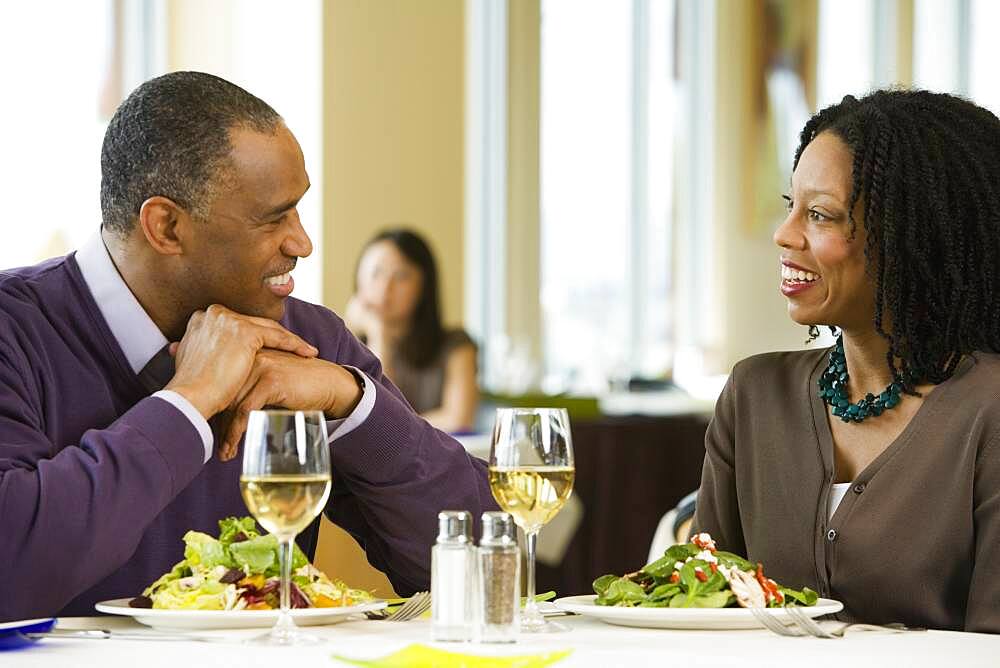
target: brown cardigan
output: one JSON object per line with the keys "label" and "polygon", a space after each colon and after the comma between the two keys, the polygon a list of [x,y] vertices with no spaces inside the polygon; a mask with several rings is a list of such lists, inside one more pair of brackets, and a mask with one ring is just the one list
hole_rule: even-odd
{"label": "brown cardigan", "polygon": [[895,621],[923,627],[1000,633],[1000,355],[976,353],[963,360],[953,377],[931,392],[900,436],[857,477],[830,521],[827,517],[828,498],[834,477],[833,445],[826,406],[817,395],[817,379],[827,363],[828,349],[758,355],[737,364],[720,398],[706,436],[706,454],[695,520],[697,530],[710,532],[722,549],[745,554],[764,565],[766,574],[789,587],[808,586],[845,604],[839,618],[877,623]]}

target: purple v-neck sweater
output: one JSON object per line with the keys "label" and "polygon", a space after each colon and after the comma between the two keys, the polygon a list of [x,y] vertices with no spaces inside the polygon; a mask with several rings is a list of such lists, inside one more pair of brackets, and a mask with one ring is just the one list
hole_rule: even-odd
{"label": "purple v-neck sweater", "polygon": [[[99,600],[135,595],[183,557],[182,535],[190,529],[215,534],[220,517],[247,514],[238,487],[241,458],[223,464],[215,457],[203,466],[204,448],[197,431],[177,408],[147,394],[121,352],[71,256],[0,273],[0,621],[55,615],[89,615]],[[282,324],[317,347],[321,358],[358,367],[377,383],[375,407],[362,425],[330,444],[334,486],[326,514],[360,541],[373,565],[387,573],[399,593],[429,586],[430,549],[436,530],[436,513],[444,508],[467,509],[475,516],[494,507],[483,462],[469,456],[457,441],[434,429],[412,411],[396,388],[384,377],[377,359],[347,331],[341,319],[325,308],[289,298]],[[311,555],[315,547],[319,523],[314,523],[297,541]]]}

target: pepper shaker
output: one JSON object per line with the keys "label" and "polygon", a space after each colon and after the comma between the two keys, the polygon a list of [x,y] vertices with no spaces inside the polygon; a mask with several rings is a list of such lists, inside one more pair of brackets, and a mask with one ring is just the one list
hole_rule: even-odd
{"label": "pepper shaker", "polygon": [[482,515],[482,536],[477,553],[479,587],[478,592],[478,639],[485,643],[508,643],[516,641],[519,626],[520,554],[516,540],[515,525],[510,515],[504,512],[487,512]]}
{"label": "pepper shaker", "polygon": [[475,580],[474,573],[475,561],[471,533],[471,514],[466,511],[443,511],[438,514],[439,530],[436,542],[432,549],[431,589],[432,593],[432,639],[440,641],[467,641],[471,639],[473,624]]}

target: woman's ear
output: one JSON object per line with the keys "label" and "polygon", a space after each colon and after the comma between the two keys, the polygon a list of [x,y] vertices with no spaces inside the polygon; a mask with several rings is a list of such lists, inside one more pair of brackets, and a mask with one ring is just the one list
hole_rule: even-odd
{"label": "woman's ear", "polygon": [[166,255],[178,255],[183,253],[183,244],[187,237],[187,230],[191,221],[190,214],[172,200],[161,196],[153,196],[144,201],[139,212],[138,222],[144,236],[151,247],[159,253]]}

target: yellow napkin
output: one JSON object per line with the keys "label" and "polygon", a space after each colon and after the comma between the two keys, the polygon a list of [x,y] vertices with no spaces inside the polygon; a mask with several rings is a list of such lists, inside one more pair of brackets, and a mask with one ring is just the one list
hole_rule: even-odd
{"label": "yellow napkin", "polygon": [[570,654],[573,650],[568,650],[531,655],[511,656],[481,656],[445,651],[414,643],[394,653],[377,659],[361,660],[334,655],[336,660],[353,665],[369,668],[543,668],[561,660]]}

